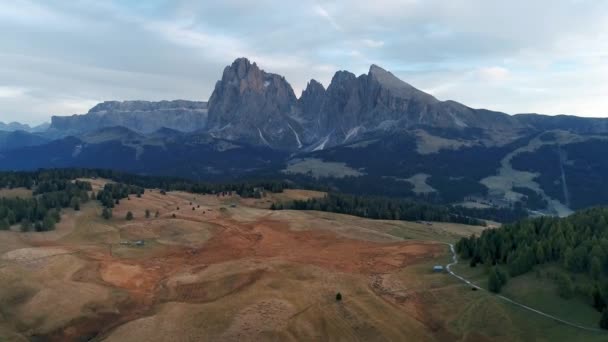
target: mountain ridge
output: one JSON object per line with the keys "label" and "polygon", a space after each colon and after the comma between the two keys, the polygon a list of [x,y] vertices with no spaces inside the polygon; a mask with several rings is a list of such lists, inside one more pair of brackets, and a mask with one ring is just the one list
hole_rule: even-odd
{"label": "mountain ridge", "polygon": [[53,116],[49,131],[58,136],[83,133],[104,127],[124,126],[140,133],[150,133],[164,127],[184,132],[204,130],[219,138],[290,151],[308,151],[336,146],[365,137],[424,126],[458,130],[481,129],[496,143],[515,139],[531,132],[552,129],[562,129],[585,133],[608,133],[608,119],[603,119],[522,114],[511,115],[486,109],[475,109],[452,100],[442,101],[402,80],[389,71],[375,64],[371,65],[367,73],[358,76],[346,70],[336,71],[327,87],[312,78],[298,98],[287,80],[283,76],[260,69],[256,63],[242,57],[225,67],[210,97],[208,102],[179,100],[154,102],[144,101],[107,101],[96,105],[85,114],[66,117]]}

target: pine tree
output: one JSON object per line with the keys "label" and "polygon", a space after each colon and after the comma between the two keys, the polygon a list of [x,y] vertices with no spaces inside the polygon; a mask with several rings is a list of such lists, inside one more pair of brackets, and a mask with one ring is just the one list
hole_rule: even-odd
{"label": "pine tree", "polygon": [[31,230],[32,226],[31,222],[27,219],[23,219],[21,223],[21,231],[23,232],[27,232]]}
{"label": "pine tree", "polygon": [[145,217],[148,218],[150,218],[150,210],[146,209],[145,213]]}
{"label": "pine tree", "polygon": [[102,217],[107,220],[108,220],[112,217],[112,213],[111,209],[107,208],[104,208],[102,212]]}
{"label": "pine tree", "polygon": [[602,312],[606,307],[606,303],[603,297],[598,285],[596,284],[594,287],[592,294],[593,300],[593,306],[597,311]]}
{"label": "pine tree", "polygon": [[598,257],[592,257],[589,270],[590,274],[592,278],[597,280],[599,278],[601,270],[601,263]]}
{"label": "pine tree", "polygon": [[56,221],[55,220],[53,217],[53,216],[49,211],[43,220],[42,225],[42,230],[45,231],[49,231],[54,230]]}
{"label": "pine tree", "polygon": [[128,211],[126,215],[126,220],[133,220],[133,213],[130,211]]}
{"label": "pine tree", "polygon": [[70,205],[75,211],[79,211],[80,209],[80,202],[78,198],[77,197],[73,197],[71,200]]}
{"label": "pine tree", "polygon": [[601,329],[608,329],[608,308],[605,308],[602,312],[602,313],[599,324]]}
{"label": "pine tree", "polygon": [[572,298],[574,294],[574,290],[572,282],[569,276],[563,273],[558,273],[556,278],[558,295],[563,298],[566,299]]}
{"label": "pine tree", "polygon": [[497,271],[496,267],[495,267],[490,270],[490,272],[488,282],[488,288],[491,292],[498,293],[501,291],[502,286],[502,282],[500,277]]}

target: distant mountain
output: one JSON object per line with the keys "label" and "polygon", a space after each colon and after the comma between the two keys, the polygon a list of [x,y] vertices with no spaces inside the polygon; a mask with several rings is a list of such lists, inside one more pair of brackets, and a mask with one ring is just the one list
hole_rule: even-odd
{"label": "distant mountain", "polygon": [[141,101],[105,102],[97,105],[86,114],[67,117],[53,117],[51,127],[37,138],[55,139],[49,143],[30,136],[12,137],[11,150],[0,151],[0,169],[24,169],[73,166],[113,168],[137,173],[180,176],[198,179],[218,179],[250,177],[283,178],[302,183],[320,185],[345,192],[420,198],[429,201],[455,204],[477,208],[526,207],[531,213],[567,215],[574,209],[608,203],[608,162],[608,119],[595,119],[572,116],[548,116],[536,114],[511,115],[484,109],[474,109],[453,101],[443,101],[414,87],[378,66],[372,65],[367,73],[357,76],[347,71],[337,71],[327,87],[312,79],[298,99],[285,77],[262,70],[245,58],[239,58],[225,68],[208,102],[174,101],[148,102]]}
{"label": "distant mountain", "polygon": [[195,131],[205,127],[207,119],[207,103],[181,100],[152,102],[144,101],[109,101],[101,103],[92,108],[87,114],[67,116],[53,116],[49,131],[59,133],[64,136],[94,131],[104,127],[123,126],[141,133],[149,133],[164,127],[186,132]]}
{"label": "distant mountain", "polygon": [[50,141],[46,138],[38,134],[26,132],[21,130],[15,131],[0,131],[0,151],[4,151],[23,147],[41,145]]}
{"label": "distant mountain", "polygon": [[45,123],[32,127],[26,124],[22,124],[17,122],[12,122],[7,124],[2,122],[0,122],[0,131],[8,131],[10,132],[15,131],[38,132],[42,132],[46,130],[47,130],[50,125],[49,123]]}
{"label": "distant mountain", "polygon": [[263,71],[255,64],[244,58],[239,58],[224,70],[221,80],[217,82],[209,102],[209,119],[207,130],[217,137],[292,151],[305,151],[320,150],[375,135],[381,136],[392,131],[409,130],[424,126],[438,128],[483,133],[472,138],[483,138],[490,144],[502,144],[531,133],[551,129],[562,129],[580,133],[593,133],[608,132],[608,120],[582,118],[563,116],[555,117],[539,115],[513,115],[482,109],[474,109],[453,101],[441,101],[401,80],[391,73],[376,65],[371,66],[368,73],[358,76],[346,71],[336,72],[327,88],[315,80],[311,80],[298,100],[285,77]]}
{"label": "distant mountain", "polygon": [[123,127],[106,127],[94,132],[88,132],[79,136],[71,136],[52,141],[43,145],[23,147],[16,150],[0,151],[0,170],[29,170],[41,168],[85,167],[104,168],[147,174],[179,176],[197,179],[229,179],[256,172],[279,169],[287,154],[265,147],[259,147],[218,139],[204,132],[195,132],[187,133],[164,129],[148,134],[141,134]]}

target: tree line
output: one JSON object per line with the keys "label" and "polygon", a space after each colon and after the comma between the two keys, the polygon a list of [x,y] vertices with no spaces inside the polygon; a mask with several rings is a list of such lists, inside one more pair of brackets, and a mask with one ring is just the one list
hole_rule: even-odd
{"label": "tree line", "polygon": [[[594,308],[607,316],[602,328],[608,328],[608,208],[593,208],[578,212],[566,218],[544,217],[522,220],[516,223],[505,225],[498,229],[486,230],[478,237],[462,238],[454,247],[461,257],[469,260],[470,266],[475,267],[480,264],[492,267],[488,281],[496,284],[495,269],[505,270],[511,278],[533,271],[537,265],[557,265],[558,271],[548,271],[547,276],[555,282],[559,296],[569,298],[577,294],[584,296]],[[500,285],[494,291],[500,291]]]}
{"label": "tree line", "polygon": [[254,179],[235,182],[222,182],[212,183],[173,177],[135,175],[113,170],[96,169],[67,168],[69,169],[44,169],[28,172],[0,172],[0,188],[9,188],[23,187],[29,189],[33,188],[42,181],[55,179],[70,180],[81,178],[105,178],[115,182],[147,188],[155,188],[167,191],[182,191],[200,194],[214,194],[224,192],[234,192],[243,197],[255,197],[260,193],[260,189],[276,193],[295,186],[293,182],[281,180],[274,180]]}
{"label": "tree line", "polygon": [[[70,207],[78,211],[81,204],[91,199],[99,200],[103,207],[102,216],[108,220],[112,216],[112,209],[120,200],[132,195],[141,196],[144,192],[144,188],[156,188],[161,189],[161,193],[168,191],[182,191],[200,194],[230,194],[235,193],[243,197],[262,197],[266,191],[275,192],[281,192],[287,188],[293,187],[293,183],[284,181],[264,180],[256,180],[227,183],[210,183],[170,177],[140,176],[111,170],[71,168],[67,169],[44,169],[28,172],[0,172],[0,188],[6,188],[11,189],[20,187],[32,190],[34,197],[29,199],[11,198],[0,198],[0,229],[7,229],[16,224],[21,224],[23,231],[35,230],[40,231],[51,230],[60,219],[60,209]],[[107,184],[96,194],[87,195],[92,186],[87,182],[73,181],[79,178],[103,178],[116,182]]]}
{"label": "tree line", "polygon": [[450,222],[474,225],[485,225],[485,221],[475,218],[463,215],[452,207],[425,203],[411,200],[380,197],[368,197],[344,194],[331,193],[326,196],[321,198],[315,198],[304,200],[296,200],[282,204],[272,204],[271,209],[276,210],[286,209],[301,210],[314,210],[346,214],[373,219],[403,220],[414,221],[427,221]]}
{"label": "tree line", "polygon": [[33,192],[34,196],[31,198],[0,198],[0,230],[5,230],[16,224],[21,224],[21,231],[46,231],[54,229],[56,223],[60,222],[60,212],[62,208],[70,207],[76,210],[80,210],[80,204],[89,201],[88,191],[92,190],[89,182],[76,181],[72,182],[64,179],[46,179],[39,182]]}

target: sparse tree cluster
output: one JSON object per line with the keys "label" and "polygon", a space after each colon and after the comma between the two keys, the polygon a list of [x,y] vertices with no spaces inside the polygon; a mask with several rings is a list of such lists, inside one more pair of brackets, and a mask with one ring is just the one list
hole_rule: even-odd
{"label": "sparse tree cluster", "polygon": [[21,231],[44,231],[53,230],[55,226],[60,220],[60,213],[61,209],[70,207],[76,210],[80,210],[80,203],[86,203],[89,199],[88,192],[91,188],[90,183],[78,181],[73,182],[60,179],[46,179],[41,181],[32,179],[28,182],[24,176],[20,176],[18,181],[13,180],[11,184],[16,184],[22,186],[26,184],[33,188],[34,197],[25,199],[19,198],[0,198],[0,230],[5,230],[16,224],[21,224]]}
{"label": "sparse tree cluster", "polygon": [[138,186],[130,185],[119,183],[109,183],[104,186],[104,188],[97,193],[97,198],[105,208],[113,208],[114,206],[119,204],[121,199],[128,198],[132,194],[144,194],[144,188]]}

